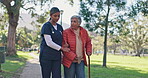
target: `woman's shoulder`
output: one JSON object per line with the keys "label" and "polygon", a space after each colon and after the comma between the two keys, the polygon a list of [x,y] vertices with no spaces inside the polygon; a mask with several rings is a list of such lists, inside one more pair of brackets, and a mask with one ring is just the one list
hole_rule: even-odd
{"label": "woman's shoulder", "polygon": [[71,31],[71,28],[68,28],[63,31],[67,32]]}
{"label": "woman's shoulder", "polygon": [[61,26],[62,27],[60,24],[56,23],[58,25],[56,26]]}
{"label": "woman's shoulder", "polygon": [[87,32],[88,31],[84,28],[80,26],[80,30],[83,31]]}
{"label": "woman's shoulder", "polygon": [[60,24],[56,23],[58,24],[55,24],[61,28],[63,28]]}
{"label": "woman's shoulder", "polygon": [[43,24],[43,28],[45,26],[49,26],[50,24],[50,22],[46,22]]}
{"label": "woman's shoulder", "polygon": [[57,27],[61,30],[63,31],[63,28],[60,24],[56,23]]}

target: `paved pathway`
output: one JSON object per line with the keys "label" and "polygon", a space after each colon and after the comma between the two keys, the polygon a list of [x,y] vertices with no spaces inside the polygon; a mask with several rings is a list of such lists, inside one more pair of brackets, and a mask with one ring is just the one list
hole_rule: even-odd
{"label": "paved pathway", "polygon": [[41,71],[39,63],[38,56],[33,53],[31,53],[29,54],[35,58],[28,61],[27,62],[25,68],[23,70],[21,76],[20,74],[20,78],[41,78]]}

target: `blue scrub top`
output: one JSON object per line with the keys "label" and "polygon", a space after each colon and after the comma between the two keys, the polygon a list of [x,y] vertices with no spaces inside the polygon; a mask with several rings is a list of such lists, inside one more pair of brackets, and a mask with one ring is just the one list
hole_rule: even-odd
{"label": "blue scrub top", "polygon": [[43,26],[41,30],[41,34],[42,40],[40,46],[40,61],[56,60],[61,60],[61,51],[56,50],[50,47],[46,44],[45,39],[43,35],[45,34],[50,35],[53,41],[54,42],[59,45],[61,46],[62,44],[62,35],[63,29],[61,25],[57,24],[57,30],[54,28],[50,22],[46,22]]}

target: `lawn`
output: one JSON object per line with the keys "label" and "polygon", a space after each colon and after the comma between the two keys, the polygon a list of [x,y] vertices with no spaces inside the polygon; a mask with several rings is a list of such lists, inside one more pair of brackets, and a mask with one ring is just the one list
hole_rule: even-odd
{"label": "lawn", "polygon": [[[148,78],[148,57],[136,57],[130,56],[114,55],[108,54],[107,57],[107,68],[103,67],[102,66],[103,55],[101,54],[97,55],[92,55],[91,58],[91,78]],[[5,78],[10,78],[14,75],[17,76],[17,74],[21,73],[22,69],[24,66],[27,59],[31,59],[32,57],[28,55],[30,54],[27,52],[17,52],[18,56],[6,57],[6,61],[3,65],[2,63],[2,70],[5,71],[0,73],[0,77],[3,76]],[[86,66],[85,73],[86,71],[86,76],[89,76],[88,75],[87,68]],[[62,69],[62,75],[63,73],[63,67]],[[85,77],[87,78],[89,77],[87,77]]]}
{"label": "lawn", "polygon": [[16,53],[18,54],[16,56],[6,57],[5,63],[4,64],[0,64],[2,65],[2,70],[5,72],[0,72],[0,77],[9,78],[11,78],[13,76],[17,77],[17,74],[19,78],[18,72],[19,73],[21,73],[22,69],[24,66],[26,62],[26,60],[33,58],[32,57],[28,55],[30,54],[26,52],[22,52],[20,51]]}
{"label": "lawn", "polygon": [[[108,54],[107,57],[107,68],[102,67],[102,65],[103,55],[101,54],[99,55],[92,55],[91,58],[91,78],[148,78],[148,57],[136,57],[130,56],[114,55]],[[88,74],[87,71],[87,66],[86,69],[86,75]]]}

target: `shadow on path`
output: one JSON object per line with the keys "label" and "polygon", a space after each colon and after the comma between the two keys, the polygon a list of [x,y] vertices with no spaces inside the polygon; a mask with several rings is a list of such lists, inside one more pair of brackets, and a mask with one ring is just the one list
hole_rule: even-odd
{"label": "shadow on path", "polygon": [[41,71],[39,63],[38,56],[33,53],[30,53],[30,57],[31,56],[35,58],[27,61],[24,69],[23,70],[21,76],[20,74],[20,78],[41,78]]}

